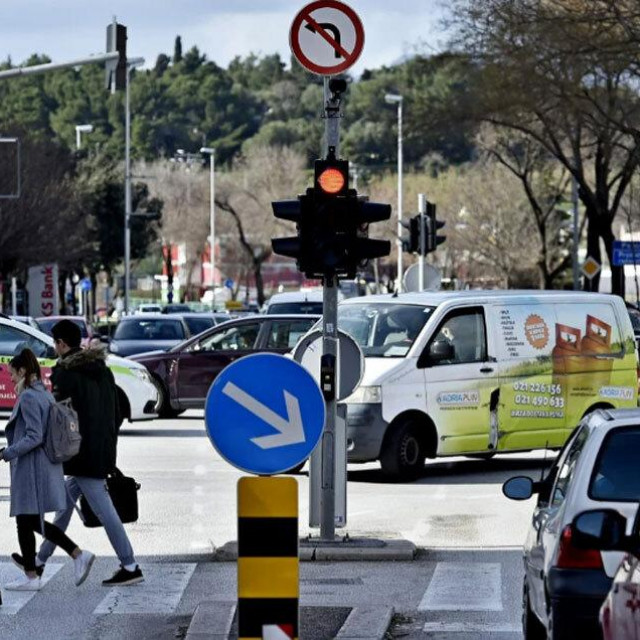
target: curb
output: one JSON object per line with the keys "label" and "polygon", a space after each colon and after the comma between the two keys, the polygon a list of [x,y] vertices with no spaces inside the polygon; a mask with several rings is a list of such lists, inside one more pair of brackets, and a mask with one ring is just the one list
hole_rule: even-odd
{"label": "curb", "polygon": [[[209,601],[203,601],[196,607],[184,640],[229,640],[236,607],[236,603]],[[353,609],[335,638],[343,640],[383,640],[392,618],[394,611],[393,607],[379,606],[360,606]]]}
{"label": "curb", "polygon": [[[308,562],[317,561],[413,561],[417,555],[417,548],[413,543],[407,540],[386,540],[367,538],[351,538],[344,540],[339,540],[333,543],[305,538],[300,540],[299,555],[300,561]],[[225,562],[237,561],[237,541],[231,541],[217,549],[214,555],[214,561]]]}
{"label": "curb", "polygon": [[196,608],[188,628],[185,640],[228,640],[236,608],[236,603],[227,603],[211,601],[202,601]]}
{"label": "curb", "polygon": [[383,640],[388,629],[394,612],[393,607],[377,606],[361,606],[353,609],[342,627],[336,637],[337,639],[362,640]]}

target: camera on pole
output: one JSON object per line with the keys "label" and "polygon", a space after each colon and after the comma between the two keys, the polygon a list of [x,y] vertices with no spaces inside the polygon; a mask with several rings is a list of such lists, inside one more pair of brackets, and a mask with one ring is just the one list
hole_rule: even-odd
{"label": "camera on pole", "polygon": [[295,258],[299,269],[309,278],[354,278],[358,269],[369,259],[389,255],[391,247],[390,242],[368,238],[369,224],[389,219],[392,210],[389,205],[368,202],[366,197],[358,195],[356,190],[349,188],[349,161],[335,158],[335,149],[331,146],[327,158],[315,161],[314,186],[296,200],[277,201],[272,203],[274,214],[277,218],[297,222],[297,237],[275,238],[271,240],[274,253]]}
{"label": "camera on pole", "polygon": [[119,56],[118,60],[110,60],[105,63],[106,79],[106,88],[113,93],[126,88],[127,56],[126,46],[127,40],[127,30],[126,26],[120,24],[115,21],[107,26],[107,44],[106,49],[107,53],[118,52]]}

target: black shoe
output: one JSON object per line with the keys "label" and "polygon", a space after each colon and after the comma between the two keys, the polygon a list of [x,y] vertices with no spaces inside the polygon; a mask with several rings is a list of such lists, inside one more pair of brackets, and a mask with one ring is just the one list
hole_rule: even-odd
{"label": "black shoe", "polygon": [[102,586],[124,586],[133,585],[145,581],[141,570],[138,565],[134,571],[129,571],[122,567],[109,579],[102,581]]}
{"label": "black shoe", "polygon": [[[23,571],[25,571],[23,558],[20,554],[16,553],[12,553],[11,558],[14,564]],[[37,576],[40,577],[43,575],[44,570],[44,566],[36,566],[35,571]]]}

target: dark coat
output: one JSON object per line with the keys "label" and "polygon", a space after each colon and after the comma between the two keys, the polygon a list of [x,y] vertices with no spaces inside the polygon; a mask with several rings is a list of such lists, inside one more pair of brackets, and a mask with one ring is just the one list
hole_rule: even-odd
{"label": "dark coat", "polygon": [[46,428],[47,419],[53,398],[40,381],[20,393],[10,419],[5,428],[5,433],[8,445],[3,454],[4,459],[10,462],[11,490],[10,516],[26,514],[42,514],[64,509],[66,505],[66,495],[62,465],[51,463],[41,446]]}
{"label": "dark coat", "polygon": [[82,439],[79,454],[64,464],[65,475],[98,478],[104,478],[115,469],[119,411],[117,391],[114,376],[106,364],[106,354],[104,349],[74,349],[58,360],[57,364],[53,367],[51,377],[54,395],[59,400],[70,398],[74,409],[78,414],[80,432]]}

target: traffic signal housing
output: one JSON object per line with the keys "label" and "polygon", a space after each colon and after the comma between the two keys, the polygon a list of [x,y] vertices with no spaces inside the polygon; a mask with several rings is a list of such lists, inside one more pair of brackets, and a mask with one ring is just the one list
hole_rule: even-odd
{"label": "traffic signal housing", "polygon": [[401,225],[410,231],[408,236],[403,236],[401,240],[402,244],[402,248],[404,252],[413,253],[418,253],[420,250],[420,215],[417,215],[409,219],[401,221]]}
{"label": "traffic signal housing", "polygon": [[272,203],[274,214],[277,218],[296,222],[298,236],[272,239],[272,247],[275,253],[295,258],[299,269],[309,278],[354,278],[358,270],[367,260],[388,255],[391,249],[390,242],[368,238],[369,224],[390,218],[391,206],[378,203],[370,203],[366,197],[358,195],[356,191],[349,188],[349,161],[336,159],[334,150],[330,149],[327,159],[316,161],[314,171],[314,186],[296,200],[277,201]]}
{"label": "traffic signal housing", "polygon": [[126,26],[120,24],[115,21],[107,26],[106,49],[107,53],[118,52],[119,56],[118,60],[111,60],[105,63],[106,77],[106,88],[113,93],[126,88],[127,61],[127,30]]}
{"label": "traffic signal housing", "polygon": [[436,205],[427,201],[426,222],[426,253],[430,253],[436,250],[438,246],[446,241],[446,236],[442,236],[438,235],[438,230],[443,228],[446,224],[445,221],[437,220]]}

